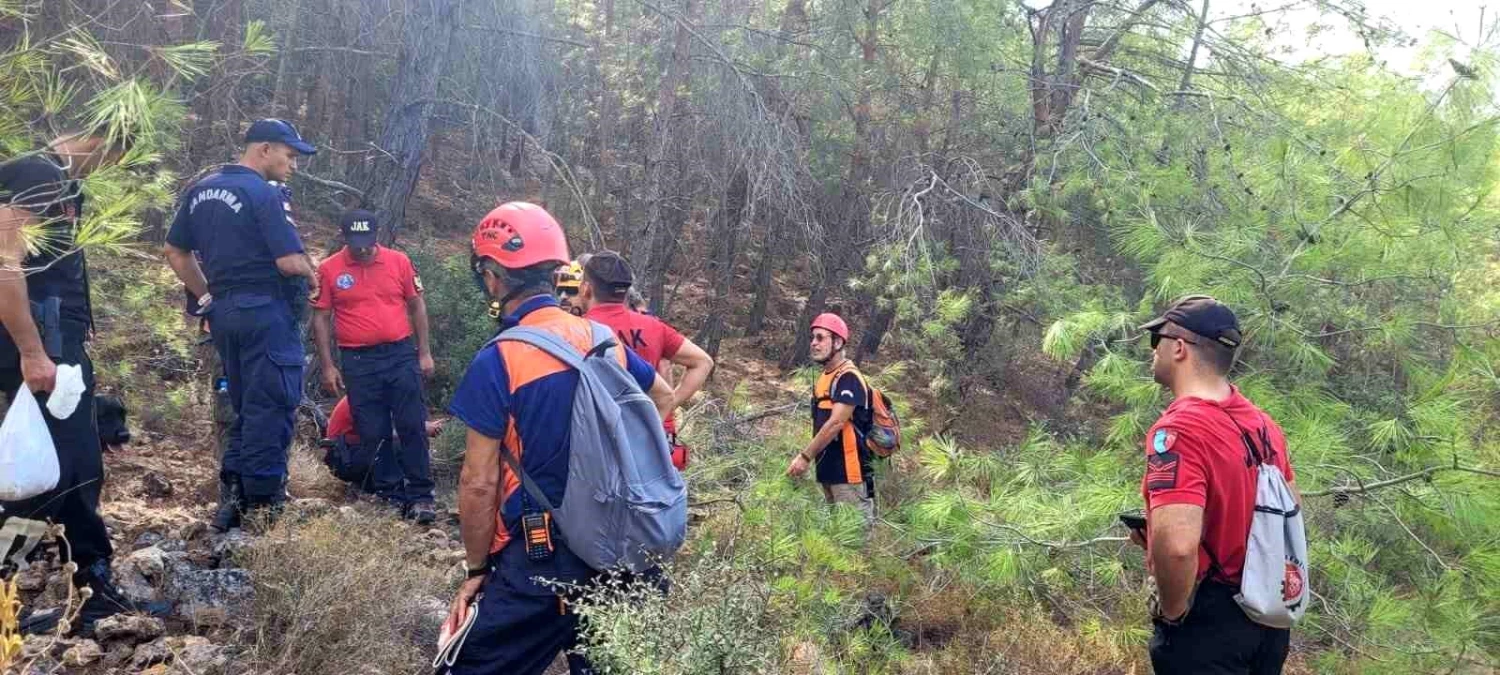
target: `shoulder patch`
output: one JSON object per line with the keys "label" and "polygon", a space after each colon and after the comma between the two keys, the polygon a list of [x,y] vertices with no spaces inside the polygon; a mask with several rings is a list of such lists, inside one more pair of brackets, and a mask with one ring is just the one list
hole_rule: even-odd
{"label": "shoulder patch", "polygon": [[1152,449],[1157,454],[1165,454],[1170,451],[1177,438],[1177,433],[1173,430],[1165,428],[1160,428],[1155,433],[1152,440]]}
{"label": "shoulder patch", "polygon": [[1151,490],[1161,490],[1175,488],[1178,474],[1179,458],[1177,454],[1172,452],[1160,452],[1148,458],[1147,469],[1145,477],[1146,489]]}

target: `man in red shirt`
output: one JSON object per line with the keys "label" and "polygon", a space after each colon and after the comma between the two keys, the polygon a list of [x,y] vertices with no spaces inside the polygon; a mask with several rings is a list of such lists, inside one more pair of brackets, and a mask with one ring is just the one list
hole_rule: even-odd
{"label": "man in red shirt", "polygon": [[[434,370],[428,339],[428,323],[420,279],[406,254],[378,246],[376,214],[358,210],[346,213],[340,221],[347,247],[323,262],[318,269],[320,291],[315,302],[314,332],[326,387],[334,395],[347,387],[351,410],[364,451],[376,456],[374,490],[420,524],[432,524],[436,517],[425,427],[427,413],[421,381]],[[393,427],[404,441],[398,454],[388,441]],[[334,363],[331,346],[336,334],[343,370]]]}
{"label": "man in red shirt", "polygon": [[[682,365],[686,370],[675,390],[674,410],[688,401],[702,388],[714,367],[713,359],[692,341],[658,318],[632,310],[626,303],[633,283],[633,273],[627,261],[616,252],[605,251],[588,257],[583,270],[583,280],[579,292],[579,302],[585,309],[585,318],[604,324],[614,330],[619,341],[655,368],[660,369],[663,363]],[[664,421],[664,427],[673,446],[673,463],[681,471],[688,463],[688,448],[677,440],[675,417],[669,416]]]}
{"label": "man in red shirt", "polygon": [[[370,456],[364,451],[360,436],[356,428],[348,397],[339,400],[330,414],[321,446],[325,449],[324,461],[336,477],[354,484],[358,489],[373,490],[373,463]],[[424,427],[429,438],[441,433],[442,421],[429,420]],[[401,440],[394,433],[389,442],[394,445],[394,453],[399,457]]]}
{"label": "man in red shirt", "polygon": [[1271,628],[1252,622],[1236,603],[1256,499],[1257,457],[1268,458],[1296,489],[1282,430],[1272,419],[1242,395],[1227,379],[1242,338],[1234,312],[1209,296],[1190,296],[1174,304],[1164,315],[1140,327],[1151,335],[1154,380],[1171,390],[1175,399],[1148,432],[1145,445],[1146,469],[1141,488],[1147,511],[1146,532],[1132,531],[1132,540],[1147,548],[1147,569],[1155,579],[1157,600],[1153,609],[1154,634],[1149,649],[1156,674],[1280,674],[1289,646],[1289,630]]}

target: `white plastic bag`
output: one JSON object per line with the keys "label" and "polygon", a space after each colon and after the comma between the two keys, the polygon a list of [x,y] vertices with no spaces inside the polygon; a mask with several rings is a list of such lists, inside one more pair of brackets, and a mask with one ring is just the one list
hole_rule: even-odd
{"label": "white plastic bag", "polygon": [[58,484],[60,470],[56,451],[40,407],[29,387],[21,384],[0,427],[0,501],[17,501],[36,496],[54,488]]}
{"label": "white plastic bag", "polygon": [[49,396],[46,406],[54,419],[63,420],[71,416],[86,389],[80,365],[57,365],[54,387]]}

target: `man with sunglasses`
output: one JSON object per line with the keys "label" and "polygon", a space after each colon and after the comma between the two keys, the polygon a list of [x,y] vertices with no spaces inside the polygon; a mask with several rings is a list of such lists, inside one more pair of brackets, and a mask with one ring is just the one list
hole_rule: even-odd
{"label": "man with sunglasses", "polygon": [[1279,674],[1289,649],[1289,630],[1272,628],[1252,622],[1236,602],[1256,500],[1257,469],[1251,455],[1269,457],[1295,489],[1283,431],[1271,418],[1243,396],[1227,377],[1243,339],[1235,314],[1212,297],[1198,295],[1179,300],[1165,314],[1141,326],[1150,336],[1154,380],[1172,391],[1174,400],[1145,437],[1146,469],[1142,484],[1147,523],[1145,530],[1132,530],[1131,540],[1146,549],[1146,566],[1156,583],[1152,609],[1154,632],[1148,650],[1156,674]]}
{"label": "man with sunglasses", "polygon": [[559,267],[553,274],[554,293],[561,308],[576,316],[583,316],[584,309],[579,301],[579,295],[583,277],[583,270],[582,266],[586,259],[580,258]]}

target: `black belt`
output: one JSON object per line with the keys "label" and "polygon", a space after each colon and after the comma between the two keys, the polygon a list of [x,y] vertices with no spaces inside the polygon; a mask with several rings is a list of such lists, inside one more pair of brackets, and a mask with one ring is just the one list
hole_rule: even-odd
{"label": "black belt", "polygon": [[354,347],[346,347],[340,346],[339,351],[343,353],[357,355],[372,355],[404,349],[414,349],[413,339],[410,336],[397,341],[368,346]]}

